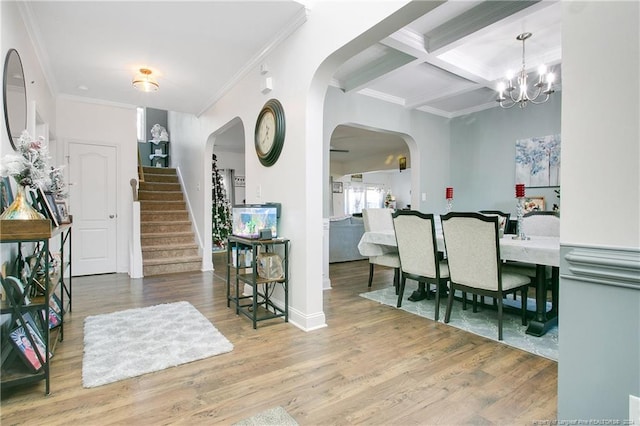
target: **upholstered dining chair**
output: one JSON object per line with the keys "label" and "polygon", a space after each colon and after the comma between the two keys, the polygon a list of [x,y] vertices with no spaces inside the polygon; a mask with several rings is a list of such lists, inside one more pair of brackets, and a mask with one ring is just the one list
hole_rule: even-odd
{"label": "upholstered dining chair", "polygon": [[500,217],[501,221],[500,222],[500,226],[503,232],[504,233],[508,233],[509,224],[510,218],[510,213],[503,212],[498,210],[480,210],[479,212],[483,214],[491,216],[494,215]]}
{"label": "upholstered dining chair", "polygon": [[[363,219],[365,232],[380,231],[394,231],[392,216],[392,210],[384,208],[368,208],[362,210]],[[374,271],[374,265],[386,266],[394,269],[394,286],[397,292],[399,287],[400,263],[397,248],[393,248],[389,247],[389,252],[381,255],[369,257],[369,270],[368,287],[371,288]]]}
{"label": "upholstered dining chair", "polygon": [[500,253],[498,218],[477,213],[452,212],[441,216],[445,246],[448,260],[450,279],[450,287],[444,323],[450,322],[451,313],[455,291],[467,292],[477,295],[493,297],[497,300],[498,318],[498,341],[503,339],[502,325],[503,321],[503,299],[506,294],[521,291],[521,308],[522,324],[526,326],[526,294],[530,278],[525,275],[502,271],[502,264]]}
{"label": "upholstered dining chair", "polygon": [[523,230],[525,235],[538,236],[550,236],[559,237],[560,233],[560,220],[559,213],[552,211],[531,211],[523,215]]}
{"label": "upholstered dining chair", "polygon": [[407,278],[428,284],[435,284],[436,288],[435,305],[435,321],[439,320],[439,313],[441,289],[445,289],[449,275],[449,271],[446,260],[439,260],[437,247],[434,220],[434,215],[411,210],[396,211],[392,216],[400,262],[400,284],[398,294],[397,307],[401,307],[406,282]]}

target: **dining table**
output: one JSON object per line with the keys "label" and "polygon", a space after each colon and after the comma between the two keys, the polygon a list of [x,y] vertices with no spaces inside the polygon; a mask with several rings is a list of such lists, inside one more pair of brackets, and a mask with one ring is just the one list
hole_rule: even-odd
{"label": "dining table", "polygon": [[[536,309],[535,315],[529,322],[526,333],[535,336],[542,336],[552,327],[557,325],[558,310],[557,305],[557,289],[554,289],[554,298],[551,310],[547,311],[547,290],[546,281],[547,277],[546,266],[552,267],[552,281],[556,282],[559,274],[560,252],[559,237],[541,236],[529,236],[524,239],[519,239],[513,234],[503,234],[500,239],[500,256],[503,261],[512,261],[535,265]],[[397,251],[397,244],[394,230],[386,230],[365,232],[359,241],[358,248],[363,256],[376,256],[391,252]],[[442,230],[439,226],[436,230],[436,239],[438,250],[446,255],[445,239]]]}

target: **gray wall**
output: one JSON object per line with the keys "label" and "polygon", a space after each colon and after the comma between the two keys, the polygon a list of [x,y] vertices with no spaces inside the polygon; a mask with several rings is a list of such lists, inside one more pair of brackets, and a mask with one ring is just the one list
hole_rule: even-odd
{"label": "gray wall", "polygon": [[[557,92],[547,103],[538,105],[529,105],[523,109],[516,107],[510,109],[494,108],[452,119],[451,124],[451,162],[450,166],[451,184],[454,188],[454,210],[469,211],[485,209],[511,212],[515,216],[515,141],[520,139],[561,133],[561,92]],[[556,196],[552,188],[527,188],[526,196],[540,195],[545,197],[546,210],[551,210],[553,203],[559,204],[560,200]]]}

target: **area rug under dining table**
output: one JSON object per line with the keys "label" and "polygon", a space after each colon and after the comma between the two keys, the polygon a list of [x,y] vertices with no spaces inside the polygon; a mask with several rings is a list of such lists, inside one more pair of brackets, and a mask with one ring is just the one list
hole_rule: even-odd
{"label": "area rug under dining table", "polygon": [[[556,361],[558,360],[558,330],[557,326],[552,327],[547,333],[539,337],[529,335],[525,333],[527,327],[522,325],[520,315],[505,312],[503,319],[503,341],[499,342]],[[497,341],[498,331],[498,324],[497,311],[487,307],[474,314],[469,301],[466,311],[462,309],[462,301],[455,300],[453,305],[450,321],[447,325],[454,327]],[[415,302],[407,300],[413,290],[408,283],[400,310],[433,320],[435,316],[435,297]],[[394,287],[388,287],[383,289],[359,294],[360,296],[395,308],[397,304],[397,297]],[[446,298],[441,298],[439,322],[443,323],[446,309]],[[520,308],[520,301],[506,298],[503,304]],[[529,309],[533,309],[536,301],[528,300]]]}

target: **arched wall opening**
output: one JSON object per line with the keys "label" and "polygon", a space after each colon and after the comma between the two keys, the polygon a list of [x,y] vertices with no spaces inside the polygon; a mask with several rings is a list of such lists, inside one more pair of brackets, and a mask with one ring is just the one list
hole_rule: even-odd
{"label": "arched wall opening", "polygon": [[[364,187],[370,188],[365,193],[372,194],[374,199],[365,201],[367,206],[402,208],[410,208],[412,204],[411,196],[412,192],[411,166],[413,155],[419,156],[415,139],[407,134],[380,128],[376,128],[356,123],[344,123],[336,126],[331,133],[329,145],[329,179],[331,187],[331,196],[328,198],[330,217],[341,216],[360,212],[364,205],[354,205],[358,198],[353,195],[354,191],[361,193]],[[401,158],[405,169],[400,168]]]}
{"label": "arched wall opening", "polygon": [[213,168],[212,157],[215,152],[217,159],[217,165],[218,169],[230,169],[239,170],[244,176],[245,166],[245,155],[244,151],[245,141],[245,134],[243,122],[239,117],[235,117],[217,130],[213,132],[206,138],[205,149],[205,159],[209,160],[205,169],[205,183],[204,187],[205,209],[202,216],[205,218],[203,236],[203,264],[209,265],[213,269],[213,261],[212,257],[213,249],[212,233],[213,229],[212,220],[213,197],[212,190],[212,174]]}

